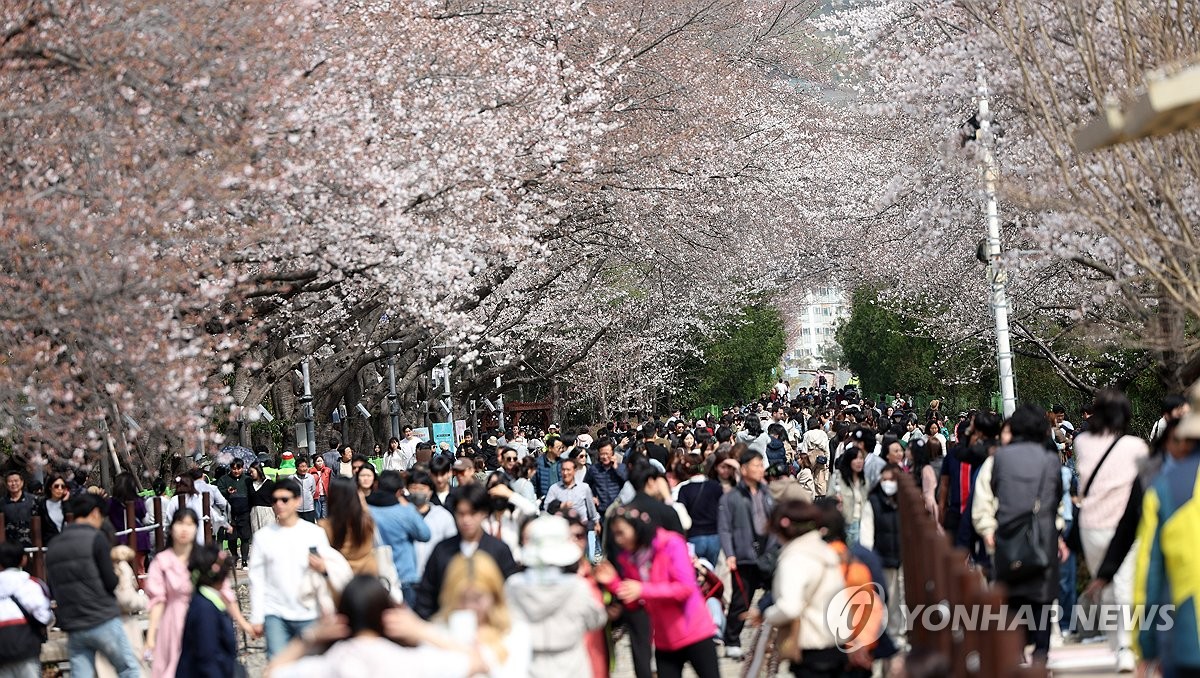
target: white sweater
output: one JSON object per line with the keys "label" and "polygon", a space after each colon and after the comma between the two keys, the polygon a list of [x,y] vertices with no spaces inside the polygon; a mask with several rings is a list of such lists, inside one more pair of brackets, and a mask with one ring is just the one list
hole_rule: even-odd
{"label": "white sweater", "polygon": [[299,520],[289,529],[272,522],[254,535],[249,564],[251,605],[250,622],[260,624],[266,616],[276,616],[289,621],[305,621],[317,619],[320,611],[313,605],[306,605],[301,598],[302,585],[309,570],[308,559],[310,547],[317,547],[320,556],[328,559],[331,548],[324,530],[314,524]]}

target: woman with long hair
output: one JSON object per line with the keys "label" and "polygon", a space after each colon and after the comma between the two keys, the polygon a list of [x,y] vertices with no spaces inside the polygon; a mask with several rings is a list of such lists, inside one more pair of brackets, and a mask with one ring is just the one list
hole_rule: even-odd
{"label": "woman with long hair", "polygon": [[[736,487],[738,480],[739,466],[736,458],[731,453],[738,450],[739,445],[735,445],[731,450],[721,450],[715,453],[712,459],[713,463],[709,470],[709,478],[718,481],[721,485],[723,493],[727,492]],[[740,445],[741,448],[746,449],[744,445]]]}
{"label": "woman with long hair", "polygon": [[43,545],[47,544],[60,533],[64,525],[65,519],[64,505],[70,494],[65,477],[56,474],[48,477],[45,484],[45,496],[38,501],[37,510],[41,521]]}
{"label": "woman with long hair", "polygon": [[472,636],[488,668],[487,674],[493,678],[524,678],[529,675],[532,652],[528,626],[521,622],[514,622],[509,610],[505,589],[505,578],[494,560],[483,551],[476,551],[472,556],[456,555],[446,568],[439,599],[439,610],[434,619],[446,626],[453,637]]}
{"label": "woman with long hair", "polygon": [[[1092,577],[1097,577],[1138,478],[1139,469],[1149,455],[1149,447],[1140,437],[1126,434],[1132,415],[1131,403],[1122,392],[1105,389],[1096,395],[1088,430],[1075,438],[1074,445],[1079,492],[1079,524],[1074,526],[1079,535],[1085,560]],[[1111,584],[1100,591],[1103,604],[1128,606],[1133,603],[1133,582],[1134,558],[1127,554],[1116,572],[1111,574]],[[1119,630],[1108,632],[1110,646],[1116,651],[1119,670],[1134,667],[1134,661],[1129,630],[1122,624]]]}
{"label": "woman with long hair", "polygon": [[[193,550],[198,545],[199,517],[192,509],[185,507],[174,512],[167,535],[167,548],[154,557],[143,585],[148,597],[149,619],[145,645],[145,660],[150,664],[153,676],[168,678],[176,675],[181,657],[184,620],[193,592],[193,585],[189,563]],[[253,636],[253,627],[242,617],[232,590],[226,584],[221,592],[231,615],[246,632]]]}
{"label": "woman with long hair", "polygon": [[382,456],[382,470],[407,471],[400,446],[400,440],[396,437],[391,437],[388,442],[388,447]]}
{"label": "woman with long hair", "polygon": [[488,674],[488,668],[478,653],[472,650],[469,639],[447,637],[437,628],[419,618],[409,610],[396,607],[384,585],[375,577],[359,576],[352,579],[343,590],[337,607],[338,617],[320,622],[306,640],[297,639],[273,659],[267,673],[270,678],[359,678],[376,675],[389,675],[402,671],[407,678],[460,678]]}
{"label": "woman with long hair", "polygon": [[250,516],[252,532],[256,532],[266,526],[275,522],[272,497],[275,482],[267,478],[261,465],[256,462],[247,468],[251,512]]}
{"label": "woman with long hair", "polygon": [[940,520],[936,495],[939,475],[939,469],[935,468],[934,462],[941,459],[943,449],[940,440],[932,436],[924,440],[914,441],[910,448],[910,453],[913,463],[913,475],[921,490],[925,507],[936,523],[940,526]]}
{"label": "woman with long hair", "polygon": [[767,433],[763,431],[761,422],[756,415],[752,414],[746,418],[743,430],[738,432],[735,439],[739,443],[744,443],[752,450],[764,456],[765,460],[766,450],[769,441],[769,437]]}
{"label": "woman with long hair", "polygon": [[[138,493],[136,481],[130,472],[121,472],[114,479],[113,489],[108,506],[108,516],[116,531],[120,532],[130,528],[140,526],[144,523],[147,512],[145,501]],[[150,549],[150,531],[137,533],[136,541],[129,535],[121,535],[117,537],[117,544],[127,545],[141,553],[148,553]],[[136,524],[132,526],[126,524],[126,505],[129,501],[133,503]],[[134,565],[137,574],[144,573],[144,565],[139,557]]]}
{"label": "woman with long hair", "polygon": [[846,449],[839,459],[834,494],[838,498],[846,523],[847,545],[853,545],[859,542],[859,536],[864,520],[870,521],[870,507],[867,500],[868,494],[865,478],[863,474],[865,452],[857,446],[851,446]]}
{"label": "woman with long hair", "polygon": [[355,478],[359,494],[364,498],[374,492],[377,485],[377,472],[372,464],[366,462],[358,471],[355,475]]}
{"label": "woman with long hair", "polygon": [[645,608],[650,620],[659,678],[681,678],[684,664],[690,664],[700,678],[720,678],[714,636],[714,625],[696,579],[696,574],[686,544],[680,535],[654,526],[649,515],[635,508],[621,507],[611,519],[609,529],[618,553],[618,567],[606,561],[597,566],[594,573],[596,581],[607,588],[629,608]]}
{"label": "woman with long hair", "polygon": [[691,431],[686,431],[680,440],[680,447],[682,448],[685,455],[690,453],[699,451],[697,440],[695,434]]}
{"label": "woman with long hair", "polygon": [[692,523],[687,533],[687,542],[692,545],[697,556],[706,560],[713,566],[720,561],[720,540],[717,527],[719,502],[724,493],[724,489],[719,481],[704,475],[704,463],[700,453],[691,453],[684,459],[685,473],[689,479],[675,488],[675,501],[686,509]]}
{"label": "woman with long hair", "polygon": [[355,481],[348,478],[332,478],[328,494],[328,516],[317,523],[325,530],[331,546],[346,558],[354,574],[378,576],[378,566],[374,555],[375,533],[374,521],[366,507]]}

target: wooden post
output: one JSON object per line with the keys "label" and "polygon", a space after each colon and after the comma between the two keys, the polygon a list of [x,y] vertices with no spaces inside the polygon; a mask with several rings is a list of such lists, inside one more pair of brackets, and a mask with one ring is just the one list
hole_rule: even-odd
{"label": "wooden post", "polygon": [[32,563],[33,576],[43,581],[46,581],[45,565],[45,554],[43,550],[43,542],[42,527],[40,517],[35,515],[31,525],[33,548],[36,549],[33,554]]}
{"label": "wooden post", "polygon": [[135,504],[132,500],[125,502],[125,529],[132,530],[124,543],[132,548],[138,552],[137,544],[136,521],[136,513]]}
{"label": "wooden post", "polygon": [[5,518],[2,512],[0,512],[0,543],[4,543],[6,540],[6,531]]}
{"label": "wooden post", "polygon": [[154,496],[153,500],[155,519],[156,524],[155,533],[155,543],[152,547],[155,554],[165,548],[165,531],[163,515],[163,502],[161,496]]}

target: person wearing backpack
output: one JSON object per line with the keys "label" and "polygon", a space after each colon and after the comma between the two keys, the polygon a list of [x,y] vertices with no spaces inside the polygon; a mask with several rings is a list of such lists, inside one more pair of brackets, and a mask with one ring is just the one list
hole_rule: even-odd
{"label": "person wearing backpack", "polygon": [[23,570],[26,558],[23,548],[16,542],[1,542],[0,547],[0,605],[0,676],[15,678],[37,678],[41,675],[40,654],[47,627],[53,618],[47,589],[43,583],[32,577]]}

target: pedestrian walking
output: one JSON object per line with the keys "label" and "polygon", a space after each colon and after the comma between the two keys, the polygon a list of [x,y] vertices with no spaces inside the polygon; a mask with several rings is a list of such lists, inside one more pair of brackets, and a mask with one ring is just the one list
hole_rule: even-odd
{"label": "pedestrian walking", "polygon": [[251,620],[256,635],[265,635],[268,658],[280,652],[323,614],[332,613],[334,594],[342,589],[353,575],[343,556],[330,546],[326,533],[322,528],[301,520],[298,515],[300,488],[293,480],[287,479],[273,485],[271,495],[275,519],[256,533],[251,552],[250,568]]}
{"label": "pedestrian walking", "polygon": [[68,512],[74,517],[46,551],[46,566],[50,588],[56,603],[58,626],[68,633],[67,649],[73,678],[92,678],[95,674],[95,658],[97,653],[104,655],[121,678],[139,678],[140,667],[120,620],[121,611],[114,593],[119,581],[110,558],[110,543],[100,529],[104,522],[104,502],[99,496],[83,492],[68,502]]}
{"label": "pedestrian walking", "polygon": [[27,561],[26,555],[19,542],[7,541],[0,544],[0,676],[7,678],[38,678],[42,675],[40,657],[41,649],[46,637],[46,629],[53,620],[49,593],[44,584],[24,571]]}
{"label": "pedestrian walking", "polygon": [[[596,566],[594,577],[626,606],[644,608],[651,624],[658,678],[680,678],[684,666],[689,664],[700,678],[718,678],[719,672],[713,624],[697,582],[684,537],[655,525],[650,515],[636,508],[620,507],[609,523],[617,553],[617,566],[607,561]],[[755,453],[747,452],[760,460]]]}
{"label": "pedestrian walking", "polygon": [[774,504],[764,479],[765,471],[762,455],[751,449],[742,453],[739,461],[742,480],[734,490],[722,495],[719,506],[718,532],[733,584],[724,640],[726,657],[739,661],[743,656],[740,636],[745,623],[744,617],[756,592],[764,587],[765,582],[757,561],[767,548],[769,520]]}
{"label": "pedestrian walking", "polygon": [[181,637],[181,652],[175,678],[228,678],[246,674],[239,664],[237,643],[231,613],[236,609],[230,606],[230,594],[227,579],[232,563],[227,554],[213,545],[197,545],[191,552],[187,566],[194,588],[182,622]]}

